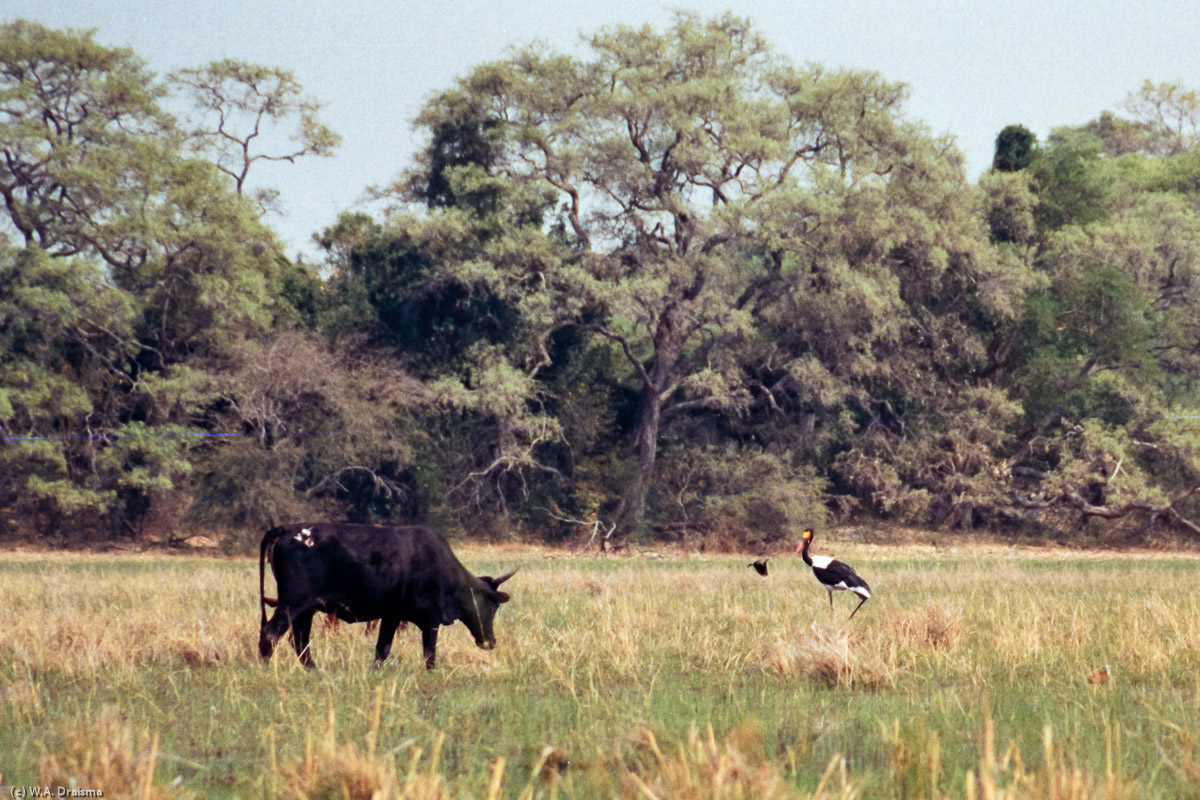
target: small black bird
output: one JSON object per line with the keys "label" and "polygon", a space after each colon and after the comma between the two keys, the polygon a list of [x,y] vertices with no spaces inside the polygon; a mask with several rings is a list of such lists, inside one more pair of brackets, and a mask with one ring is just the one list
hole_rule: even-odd
{"label": "small black bird", "polygon": [[815,576],[828,592],[830,601],[830,615],[833,616],[833,606],[832,595],[834,590],[847,590],[860,597],[860,601],[848,619],[852,619],[859,609],[871,596],[870,586],[849,566],[828,556],[809,556],[809,549],[814,533],[811,528],[803,531],[801,541],[796,550],[813,570]]}
{"label": "small black bird", "polygon": [[759,575],[766,576],[768,575],[768,567],[767,565],[768,559],[765,558],[754,561],[746,566],[752,567],[757,571]]}

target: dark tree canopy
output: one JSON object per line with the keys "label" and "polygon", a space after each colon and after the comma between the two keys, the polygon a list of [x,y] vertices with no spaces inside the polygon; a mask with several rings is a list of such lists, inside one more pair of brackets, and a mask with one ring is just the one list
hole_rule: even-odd
{"label": "dark tree canopy", "polygon": [[1021,125],[1010,125],[1002,129],[996,138],[992,168],[1001,172],[1011,172],[1023,170],[1032,162],[1037,151],[1037,136]]}
{"label": "dark tree canopy", "polygon": [[286,259],[262,212],[274,199],[248,182],[255,163],[328,154],[338,139],[290,72],[229,59],[159,78],[131,50],[101,45],[94,34],[13,21],[0,29],[0,524],[43,536],[178,537],[216,530],[236,545],[245,530],[294,516],[394,522],[451,519],[467,527],[597,542],[627,534],[766,548],[801,527],[854,514],[934,526],[1123,535],[1162,528],[1200,533],[1200,158],[1196,93],[1180,84],[1146,82],[1115,112],[1038,137],[1018,124],[998,132],[992,168],[971,185],[956,145],[906,113],[907,88],[873,72],[790,63],[748,19],[678,12],[664,28],[616,26],[592,33],[570,54],[534,44],[477,66],[427,101],[415,122],[422,146],[395,180],[369,192],[380,213],[346,210],[315,236],[325,262]]}

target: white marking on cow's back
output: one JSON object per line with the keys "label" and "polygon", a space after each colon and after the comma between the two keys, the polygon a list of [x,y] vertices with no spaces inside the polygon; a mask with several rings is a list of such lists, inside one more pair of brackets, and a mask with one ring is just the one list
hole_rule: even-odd
{"label": "white marking on cow's back", "polygon": [[305,528],[301,530],[301,532],[304,536],[311,536],[312,532],[311,528]]}
{"label": "white marking on cow's back", "polygon": [[834,559],[828,556],[812,556],[812,561],[815,568],[825,569],[831,564]]}

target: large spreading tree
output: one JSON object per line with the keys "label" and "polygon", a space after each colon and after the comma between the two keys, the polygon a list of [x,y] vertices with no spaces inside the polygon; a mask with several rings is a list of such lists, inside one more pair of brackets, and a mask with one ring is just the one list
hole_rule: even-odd
{"label": "large spreading tree", "polygon": [[[100,45],[92,33],[55,30],[20,20],[0,27],[0,268],[0,458],[0,511],[50,532],[95,529],[137,534],[154,505],[184,509],[198,498],[212,506],[236,499],[226,485],[203,497],[218,439],[203,434],[253,434],[260,450],[272,444],[267,429],[250,379],[262,372],[245,367],[299,316],[284,295],[304,275],[284,259],[276,238],[222,166],[196,156],[164,107],[168,89],[131,50]],[[354,461],[357,454],[344,453],[309,468],[312,485]],[[294,473],[274,479],[294,491]]]}
{"label": "large spreading tree", "polygon": [[0,308],[5,356],[0,372],[0,422],[9,440],[3,452],[3,506],[22,508],[47,529],[61,528],[64,520],[111,522],[117,529],[136,529],[153,499],[177,486],[191,468],[188,452],[204,379],[194,365],[227,352],[237,341],[265,330],[273,319],[272,287],[280,270],[276,240],[210,164],[184,154],[171,119],[161,108],[165,88],[130,49],[101,46],[90,33],[56,30],[17,21],[0,27],[0,193],[7,244],[0,255]]}
{"label": "large spreading tree", "polygon": [[[873,73],[795,66],[775,53],[747,21],[730,16],[708,19],[681,12],[667,30],[619,27],[594,35],[583,58],[530,47],[477,69],[428,103],[417,122],[431,137],[422,165],[394,185],[401,198],[426,209],[401,213],[392,222],[408,253],[422,253],[416,284],[432,287],[454,284],[478,297],[496,297],[515,318],[516,342],[488,353],[489,369],[514,376],[508,398],[528,405],[548,402],[535,378],[554,363],[553,344],[565,329],[607,340],[619,354],[637,405],[630,441],[635,464],[617,515],[634,527],[642,522],[664,426],[675,420],[733,418],[764,408],[819,411],[834,422],[849,408],[866,415],[900,413],[898,396],[912,394],[910,403],[940,395],[934,383],[964,369],[955,359],[983,358],[984,342],[967,328],[974,320],[1012,313],[1012,298],[1026,280],[1019,263],[1000,268],[977,212],[980,206],[952,143],[903,116],[904,88]],[[496,395],[495,385],[467,380],[462,385]],[[507,224],[496,225],[496,208],[509,208]],[[512,214],[516,197],[532,212]]]}

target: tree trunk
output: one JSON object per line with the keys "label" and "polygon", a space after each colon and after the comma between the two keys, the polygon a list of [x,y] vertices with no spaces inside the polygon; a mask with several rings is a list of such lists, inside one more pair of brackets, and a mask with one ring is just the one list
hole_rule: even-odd
{"label": "tree trunk", "polygon": [[637,428],[635,432],[634,447],[637,460],[637,473],[630,490],[622,505],[622,521],[629,529],[636,530],[643,524],[647,495],[652,484],[657,448],[657,439],[660,426],[662,403],[653,387],[647,386],[643,391],[639,406]]}
{"label": "tree trunk", "polygon": [[583,329],[596,332],[619,343],[625,356],[636,371],[642,383],[642,391],[639,403],[637,428],[634,437],[634,450],[637,461],[637,473],[627,493],[621,500],[615,516],[626,529],[636,531],[643,526],[647,497],[653,481],[657,450],[657,443],[664,404],[678,383],[677,367],[685,338],[683,319],[686,311],[677,303],[662,314],[656,327],[653,342],[654,357],[651,366],[647,367],[635,353],[629,341],[623,336],[595,323],[579,326]]}

